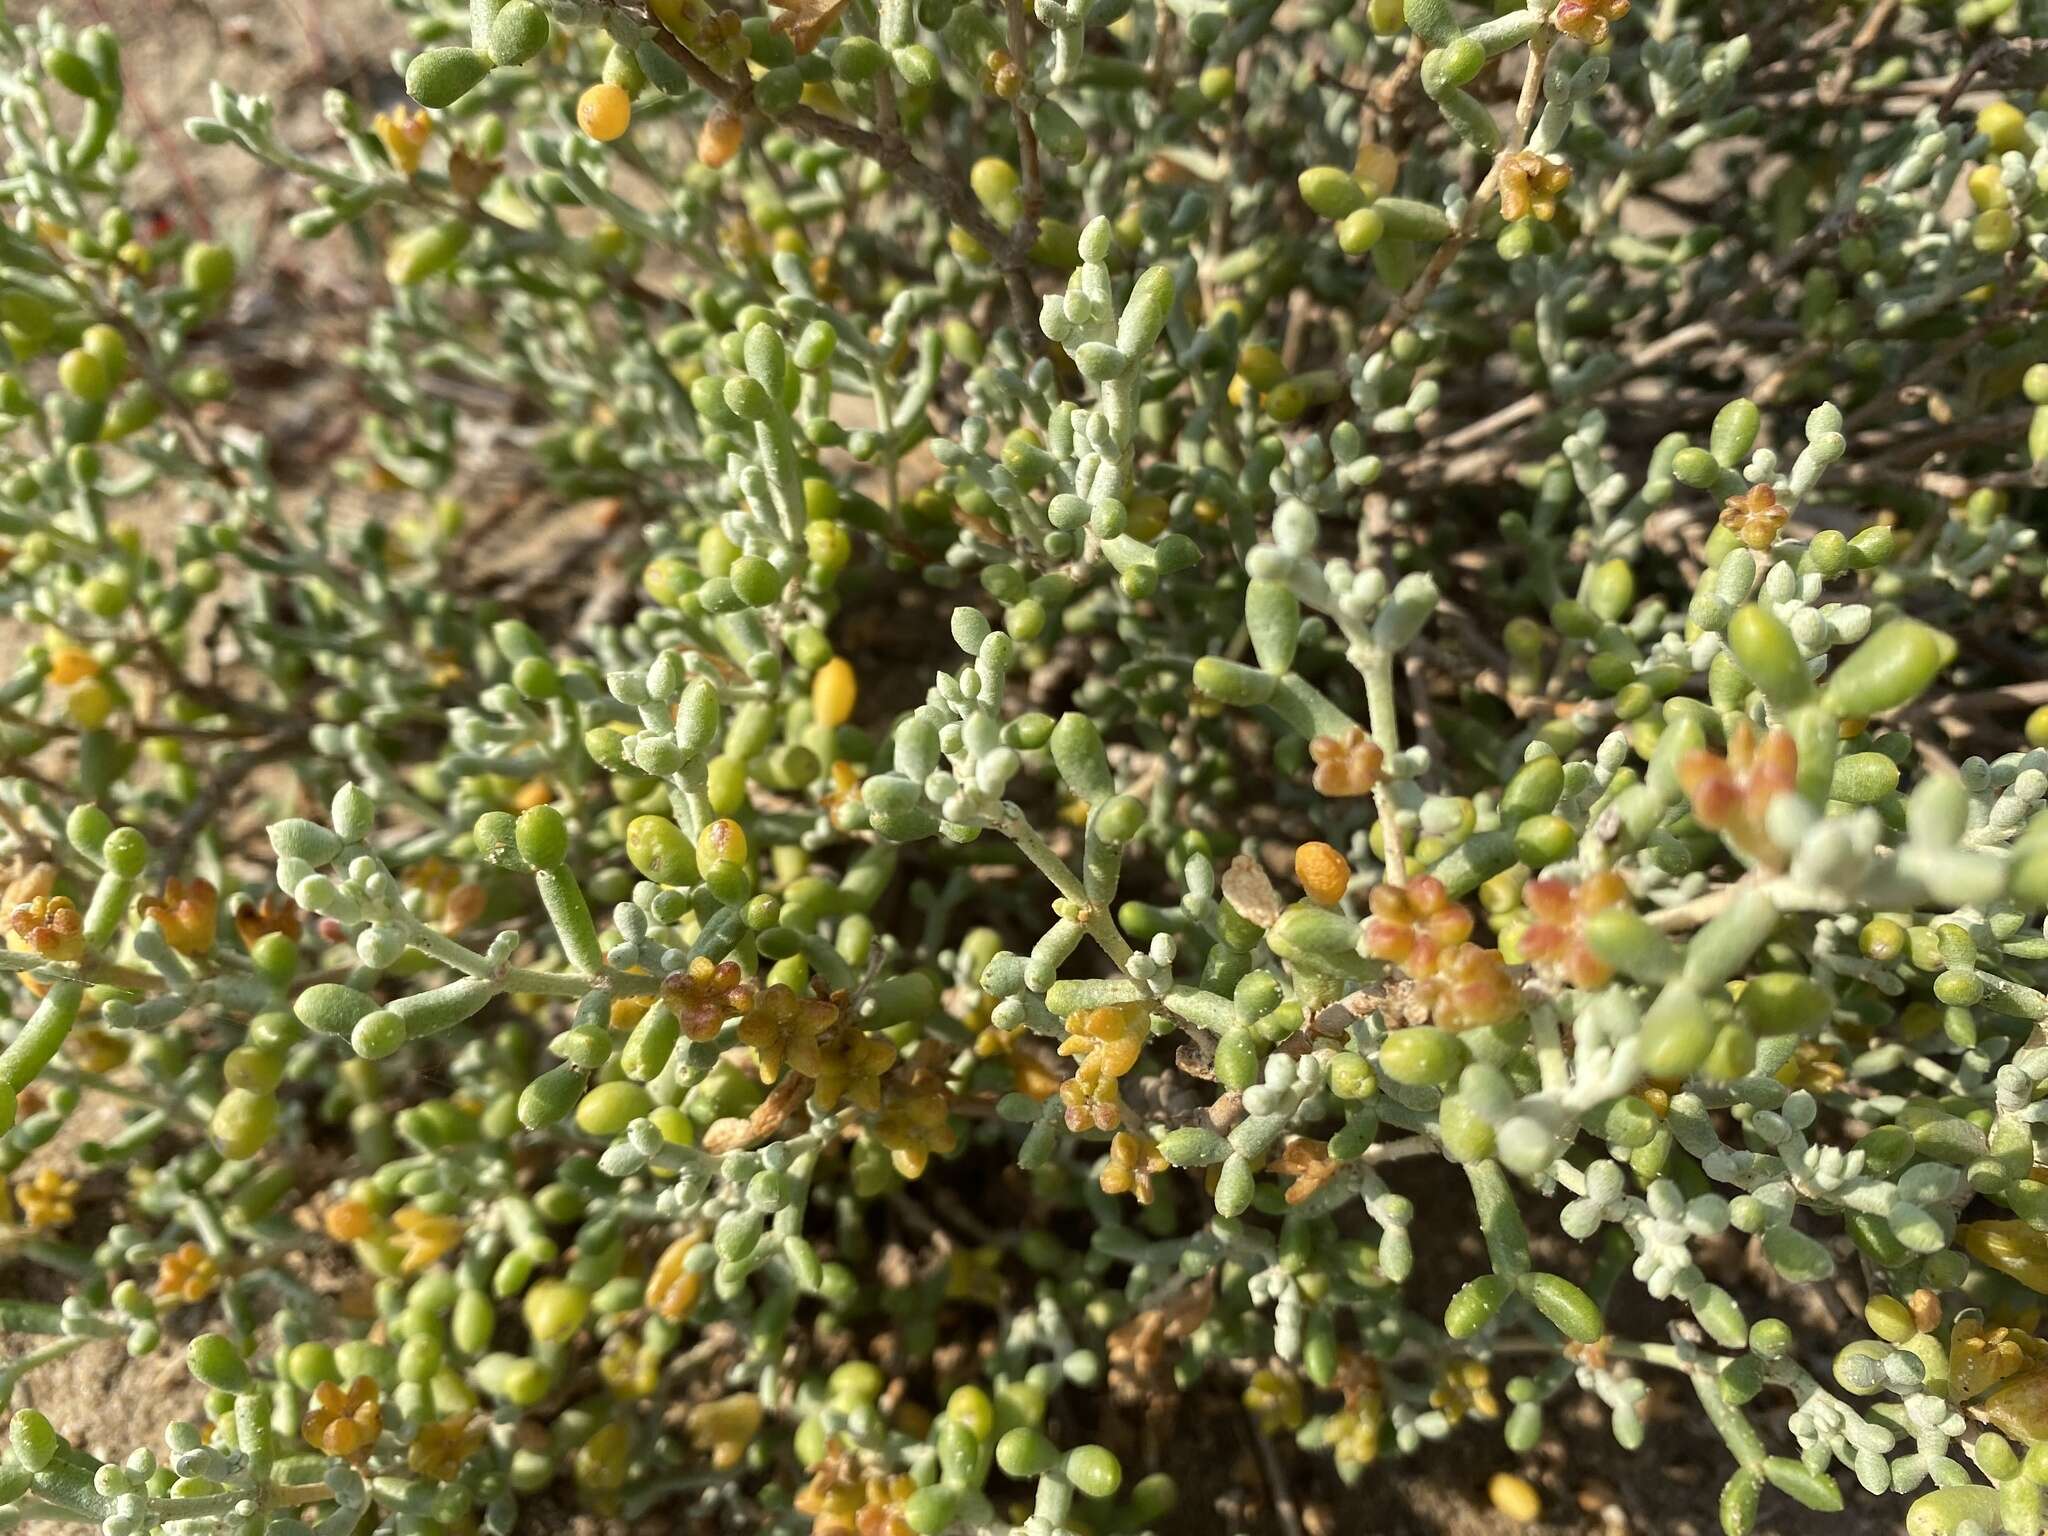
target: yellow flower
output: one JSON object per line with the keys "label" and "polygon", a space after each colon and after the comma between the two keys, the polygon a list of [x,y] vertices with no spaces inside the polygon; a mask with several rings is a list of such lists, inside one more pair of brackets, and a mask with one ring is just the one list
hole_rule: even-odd
{"label": "yellow flower", "polygon": [[1824,1093],[1839,1087],[1847,1076],[1847,1069],[1838,1061],[1833,1047],[1815,1041],[1800,1041],[1793,1054],[1775,1076],[1789,1086],[1815,1093]]}
{"label": "yellow flower", "polygon": [[572,1463],[573,1476],[578,1484],[588,1490],[609,1493],[623,1486],[627,1476],[630,1447],[630,1432],[626,1422],[615,1420],[600,1427],[575,1453]]}
{"label": "yellow flower", "polygon": [[323,1214],[322,1223],[327,1235],[339,1242],[350,1242],[364,1240],[372,1235],[378,1223],[377,1214],[363,1201],[352,1198],[344,1198],[329,1206]]}
{"label": "yellow flower", "polygon": [[101,675],[102,670],[98,661],[87,652],[73,646],[61,646],[52,651],[46,673],[47,680],[59,687],[70,687]]}
{"label": "yellow flower", "polygon": [[725,1470],[737,1465],[759,1430],[763,1419],[761,1399],[751,1393],[741,1393],[694,1405],[686,1415],[686,1428],[692,1442],[699,1450],[709,1455],[714,1469]]}
{"label": "yellow flower", "polygon": [[396,167],[409,178],[417,170],[427,141],[433,130],[432,120],[426,113],[399,106],[390,113],[377,113],[371,128]]}
{"label": "yellow flower", "polygon": [[888,1041],[849,1020],[827,1034],[803,1044],[791,1056],[792,1065],[814,1080],[812,1099],[819,1111],[831,1111],[843,1097],[871,1114],[882,1110],[881,1077],[896,1060],[896,1047]]}
{"label": "yellow flower", "polygon": [[608,1027],[615,1032],[627,1033],[634,1029],[651,1009],[655,1000],[654,995],[644,995],[616,997],[611,1003],[608,1011]]}
{"label": "yellow flower", "polygon": [[1335,1384],[1344,1397],[1342,1407],[1327,1421],[1326,1442],[1331,1448],[1340,1470],[1367,1467],[1377,1459],[1384,1399],[1377,1363],[1370,1358],[1347,1349],[1340,1353]]}
{"label": "yellow flower", "polygon": [[114,1070],[127,1061],[130,1050],[129,1041],[107,1030],[96,1028],[86,1028],[74,1032],[66,1041],[66,1048],[84,1071],[104,1074]]}
{"label": "yellow flower", "polygon": [[651,1396],[659,1380],[660,1355],[657,1350],[625,1333],[618,1333],[608,1339],[600,1355],[598,1369],[600,1375],[615,1396],[623,1400],[638,1400]]}
{"label": "yellow flower", "polygon": [[1431,1405],[1439,1409],[1451,1423],[1456,1424],[1468,1415],[1489,1420],[1500,1416],[1500,1404],[1492,1390],[1488,1368],[1484,1362],[1462,1357],[1446,1364],[1430,1397]]}
{"label": "yellow flower", "polygon": [[308,1444],[329,1455],[357,1461],[367,1456],[382,1430],[381,1402],[377,1385],[369,1376],[358,1376],[346,1391],[333,1382],[322,1382],[314,1389],[313,1404],[301,1422],[301,1436]]}
{"label": "yellow flower", "polygon": [[485,1422],[471,1410],[461,1410],[423,1426],[407,1453],[408,1466],[417,1474],[440,1482],[454,1481],[471,1455],[482,1446],[485,1436]]}
{"label": "yellow flower", "polygon": [[843,823],[844,815],[858,798],[862,777],[856,765],[844,759],[837,759],[831,765],[829,771],[830,788],[821,795],[820,802],[833,826],[841,830],[847,830]]}
{"label": "yellow flower", "polygon": [[1569,167],[1532,151],[1524,150],[1503,157],[1499,177],[1501,210],[1504,218],[1514,221],[1528,216],[1547,222],[1554,218],[1559,196],[1569,187],[1572,177]]}
{"label": "yellow flower", "polygon": [[1975,1312],[1967,1312],[1957,1318],[1951,1330],[1949,1349],[1950,1397],[1957,1402],[1966,1402],[2018,1373],[2048,1361],[2048,1344],[2017,1328],[1987,1326],[1985,1319]]}
{"label": "yellow flower", "polygon": [[1059,1087],[1069,1130],[1115,1130],[1122,1117],[1117,1081],[1134,1067],[1150,1032],[1150,1010],[1145,1004],[1125,1004],[1077,1011],[1064,1019],[1068,1037],[1059,1048],[1059,1055],[1079,1057],[1075,1074]]}
{"label": "yellow flower", "polygon": [[1270,1367],[1262,1367],[1253,1374],[1242,1395],[1242,1401],[1261,1433],[1268,1435],[1290,1434],[1301,1427],[1305,1417],[1304,1393],[1300,1380],[1291,1373]]}
{"label": "yellow flower", "polygon": [[1369,1466],[1377,1459],[1380,1439],[1379,1417],[1348,1409],[1341,1409],[1330,1417],[1326,1431],[1326,1441],[1339,1465]]}
{"label": "yellow flower", "polygon": [[647,1306],[669,1322],[679,1322],[693,1309],[703,1290],[703,1276],[686,1268],[686,1261],[691,1251],[703,1242],[700,1234],[688,1234],[673,1241],[658,1258],[647,1282],[644,1299]]}
{"label": "yellow flower", "polygon": [[881,1112],[874,1124],[875,1137],[891,1151],[893,1165],[904,1178],[914,1180],[922,1174],[932,1153],[949,1154],[957,1144],[957,1137],[949,1121],[950,1101],[942,1083],[935,1073],[920,1070],[907,1081],[890,1082]]}
{"label": "yellow flower", "polygon": [[517,787],[511,799],[511,808],[516,811],[524,811],[548,804],[556,797],[553,785],[546,778],[536,777]]}
{"label": "yellow flower", "polygon": [[992,1307],[1000,1306],[1005,1290],[1002,1275],[1003,1252],[998,1246],[984,1245],[971,1248],[955,1248],[946,1257],[945,1297],[949,1300],[975,1301]]}
{"label": "yellow flower", "polygon": [[79,1183],[46,1166],[30,1179],[15,1184],[15,1198],[29,1228],[39,1231],[59,1229],[69,1224],[75,1217],[74,1201],[79,1188]]}
{"label": "yellow flower", "polygon": [[393,1222],[397,1230],[394,1240],[400,1252],[402,1272],[415,1275],[435,1264],[457,1244],[463,1234],[463,1223],[455,1216],[429,1212],[415,1205],[407,1205],[394,1213]]}

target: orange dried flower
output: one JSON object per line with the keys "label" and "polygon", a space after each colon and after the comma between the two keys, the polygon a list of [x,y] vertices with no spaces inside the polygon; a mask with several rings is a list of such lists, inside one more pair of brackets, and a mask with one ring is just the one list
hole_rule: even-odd
{"label": "orange dried flower", "polygon": [[291,900],[274,891],[265,895],[260,902],[244,901],[236,906],[233,917],[235,929],[245,947],[253,947],[257,941],[271,933],[280,933],[294,942],[301,936],[302,924],[300,909]]}
{"label": "orange dried flower", "polygon": [[1719,515],[1720,524],[1734,532],[1743,545],[1758,553],[1769,550],[1789,518],[1787,509],[1779,503],[1774,488],[1768,484],[1756,484],[1745,492],[1727,499]]}
{"label": "orange dried flower", "polygon": [[1556,983],[1583,989],[1599,988],[1612,978],[1613,969],[1592,952],[1583,937],[1585,923],[1595,914],[1628,900],[1627,886],[1620,874],[1612,870],[1598,873],[1575,886],[1556,879],[1535,879],[1523,887],[1522,900],[1534,920],[1522,933],[1519,952],[1541,976]]}
{"label": "orange dried flower", "polygon": [[1559,198],[1573,180],[1569,166],[1529,150],[1521,150],[1502,158],[1499,178],[1501,213],[1509,221],[1531,216],[1548,223],[1555,217]]}
{"label": "orange dried flower", "polygon": [[1438,1027],[1454,1032],[1493,1026],[1517,1017],[1522,1010],[1522,994],[1499,951],[1468,942],[1443,955],[1430,974],[1417,980],[1415,995]]}
{"label": "orange dried flower", "polygon": [[10,870],[4,888],[0,888],[0,906],[8,910],[39,897],[46,897],[54,892],[58,873],[54,865],[47,863],[39,863],[22,869],[18,864]]}
{"label": "orange dried flower", "polygon": [[438,916],[439,904],[460,880],[460,871],[453,863],[437,855],[430,855],[409,866],[400,876],[401,885],[407,892],[416,893],[422,898],[417,909],[422,916]]}
{"label": "orange dried flower", "polygon": [[187,881],[172,877],[167,880],[161,897],[143,899],[137,906],[142,917],[156,920],[172,949],[189,956],[198,956],[211,950],[215,939],[218,910],[218,892],[211,883],[203,879]]}
{"label": "orange dried flower", "polygon": [[438,856],[430,856],[407,869],[401,878],[402,885],[413,898],[410,905],[419,916],[450,934],[458,933],[481,916],[487,903],[487,893],[480,884],[463,880],[459,868]]}
{"label": "orange dried flower", "polygon": [[36,895],[15,905],[9,913],[9,927],[13,936],[25,947],[46,960],[68,963],[80,959],[85,951],[82,916],[69,898],[62,896]]}
{"label": "orange dried flower", "polygon": [[487,905],[488,893],[482,885],[476,882],[466,881],[457,886],[449,894],[442,920],[443,929],[452,934],[467,928],[481,917]]}
{"label": "orange dried flower", "polygon": [[797,1069],[815,1077],[802,1063],[815,1060],[818,1038],[838,1020],[838,1009],[828,1001],[813,997],[801,997],[786,985],[775,984],[752,999],[743,1016],[738,1031],[741,1042],[754,1050],[762,1082],[772,1084],[780,1077],[786,1063],[796,1063]]}
{"label": "orange dried flower", "polygon": [[212,1256],[196,1241],[187,1241],[160,1259],[158,1276],[153,1292],[156,1299],[176,1303],[193,1303],[202,1300],[219,1286],[220,1270]]}
{"label": "orange dried flower", "polygon": [[1362,728],[1354,726],[1341,737],[1327,736],[1313,738],[1309,745],[1310,756],[1316,765],[1312,778],[1313,787],[1321,794],[1331,797],[1353,797],[1369,794],[1379,782],[1384,764],[1384,753]]}
{"label": "orange dried flower", "polygon": [[686,970],[663,978],[661,995],[687,1038],[699,1042],[713,1039],[729,1019],[748,1013],[756,1003],[755,987],[744,979],[740,965],[729,960],[715,964],[707,957],[698,956]]}
{"label": "orange dried flower", "polygon": [[1626,17],[1631,9],[1630,0],[1560,0],[1551,13],[1551,21],[1558,31],[1590,47],[1596,47],[1606,41],[1611,24]]}
{"label": "orange dried flower", "polygon": [[1294,1136],[1268,1165],[1271,1170],[1292,1176],[1284,1198],[1289,1206],[1302,1203],[1326,1185],[1343,1166],[1330,1157],[1326,1141]]}
{"label": "orange dried flower", "polygon": [[1678,765],[1677,777],[1701,826],[1720,833],[1730,846],[1758,863],[1775,869],[1783,857],[1765,834],[1765,818],[1772,801],[1795,788],[1798,766],[1797,743],[1783,728],[1772,729],[1759,741],[1749,721],[1741,720],[1730,734],[1726,758],[1705,748],[1688,753]]}
{"label": "orange dried flower", "polygon": [[799,54],[809,53],[835,26],[847,0],[772,0],[779,10],[772,23],[774,30],[786,34]]}
{"label": "orange dried flower", "polygon": [[1140,1205],[1150,1205],[1154,1197],[1153,1180],[1156,1175],[1166,1172],[1170,1165],[1153,1140],[1141,1132],[1125,1129],[1116,1132],[1112,1139],[1108,1159],[1098,1176],[1098,1184],[1104,1193],[1113,1196],[1132,1195]]}
{"label": "orange dried flower", "polygon": [[1451,900],[1442,882],[1433,876],[1422,876],[1404,887],[1387,884],[1375,886],[1368,896],[1369,917],[1363,928],[1364,951],[1373,958],[1395,964],[1412,976],[1430,974],[1441,955],[1465,941],[1473,931],[1473,917],[1465,907]]}
{"label": "orange dried flower", "polygon": [[[789,1057],[796,1069],[815,1080],[811,1100],[820,1111],[830,1111],[843,1098],[872,1114],[882,1110],[882,1077],[896,1061],[896,1046],[849,1019],[827,1032],[798,1044]],[[830,1003],[823,1005],[836,1015],[838,1009]]]}
{"label": "orange dried flower", "polygon": [[1370,957],[1391,963],[1414,982],[1413,998],[1439,1027],[1453,1031],[1485,1027],[1511,1019],[1521,1011],[1521,993],[1500,953],[1469,941],[1474,919],[1467,908],[1451,900],[1443,884],[1433,876],[1424,876],[1403,887],[1377,885],[1368,896],[1369,917],[1363,928],[1363,947]]}
{"label": "orange dried flower", "polygon": [[799,1512],[812,1516],[812,1536],[915,1536],[902,1513],[902,1505],[916,1490],[916,1482],[906,1474],[890,1476],[874,1473],[859,1475],[836,1459],[821,1465],[793,1503]]}
{"label": "orange dried flower", "polygon": [[1061,1080],[1038,1050],[1024,1043],[1028,1031],[1021,1025],[1006,1031],[990,1025],[977,1036],[975,1047],[977,1055],[1000,1057],[1010,1069],[1012,1088],[1041,1103],[1059,1091]]}

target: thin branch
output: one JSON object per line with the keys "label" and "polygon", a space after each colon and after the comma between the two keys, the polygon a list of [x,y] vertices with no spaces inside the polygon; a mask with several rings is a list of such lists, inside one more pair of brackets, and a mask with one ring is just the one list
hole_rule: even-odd
{"label": "thin branch", "polygon": [[1818,99],[1822,105],[1832,106],[1841,100],[1852,82],[1861,54],[1867,50],[1889,26],[1899,7],[1899,0],[1877,0],[1865,18],[1834,71],[1820,86]]}
{"label": "thin branch", "polygon": [[1271,1504],[1286,1536],[1303,1536],[1303,1530],[1295,1502],[1280,1462],[1267,1436],[1262,1433],[1248,1411],[1244,1411],[1244,1423],[1256,1450]]}
{"label": "thin branch", "polygon": [[[1028,228],[1031,242],[1036,241],[1044,194],[1037,136],[1021,92],[1009,102],[1018,139],[1023,202],[1023,217],[1012,237],[1020,237]],[[1006,0],[1007,48],[1014,66],[1028,75],[1029,36],[1023,0]]]}
{"label": "thin branch", "polygon": [[[936,205],[988,252],[1003,273],[1014,322],[1027,347],[1035,337],[1034,295],[1024,266],[1037,237],[1035,220],[1020,220],[1016,228],[1005,233],[980,206],[963,178],[950,177],[919,159],[900,132],[879,133],[800,104],[772,120],[805,134],[841,145],[886,168]],[[644,5],[628,5],[625,0],[596,0],[600,8],[617,11],[647,25],[657,45],[700,86],[742,117],[756,111],[751,81],[736,81],[714,69],[647,13]]]}
{"label": "thin branch", "polygon": [[1440,244],[1420,276],[1398,295],[1386,314],[1359,345],[1358,352],[1367,357],[1383,348],[1393,336],[1426,302],[1480,226],[1507,158],[1524,148],[1542,98],[1542,72],[1547,49],[1541,34],[1530,45],[1511,141],[1497,155],[1469,202],[1457,228]]}

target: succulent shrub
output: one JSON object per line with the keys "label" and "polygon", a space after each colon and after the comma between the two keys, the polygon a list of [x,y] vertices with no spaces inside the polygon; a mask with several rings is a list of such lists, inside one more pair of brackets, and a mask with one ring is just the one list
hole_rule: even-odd
{"label": "succulent shrub", "polygon": [[[1660,1432],[1650,1388],[1672,1382],[1726,1444],[1723,1530],[1887,1495],[1915,1536],[2039,1533],[2048,1474],[2048,732],[2042,526],[2048,429],[2048,7],[2039,0],[1875,0],[1829,8],[1445,0],[820,0],[718,11],[702,0],[402,0],[404,103],[331,96],[324,143],[285,142],[267,101],[222,83],[186,126],[206,154],[255,157],[287,190],[309,258],[361,263],[374,306],[352,321],[360,436],[306,495],[279,483],[263,395],[232,376],[247,253],[141,211],[116,39],[46,14],[1,24],[0,383],[0,809],[6,1292],[0,1392],[94,1340],[184,1355],[197,1386],[154,1442],[98,1454],[15,1406],[0,1514],[169,1533],[511,1533],[570,1503],[690,1529],[862,1535],[1193,1531],[1159,1427],[1221,1401],[1336,1493],[1424,1441],[1491,1431],[1526,1453],[1562,1403],[1590,1395],[1628,1448]],[[499,530],[474,489],[486,464],[558,507],[601,505],[608,563],[568,612],[510,602],[479,573]],[[1786,1288],[1827,1285],[1841,1333],[1796,1327]],[[1493,1502],[1535,1519],[1539,1490],[1503,1474]]]}

